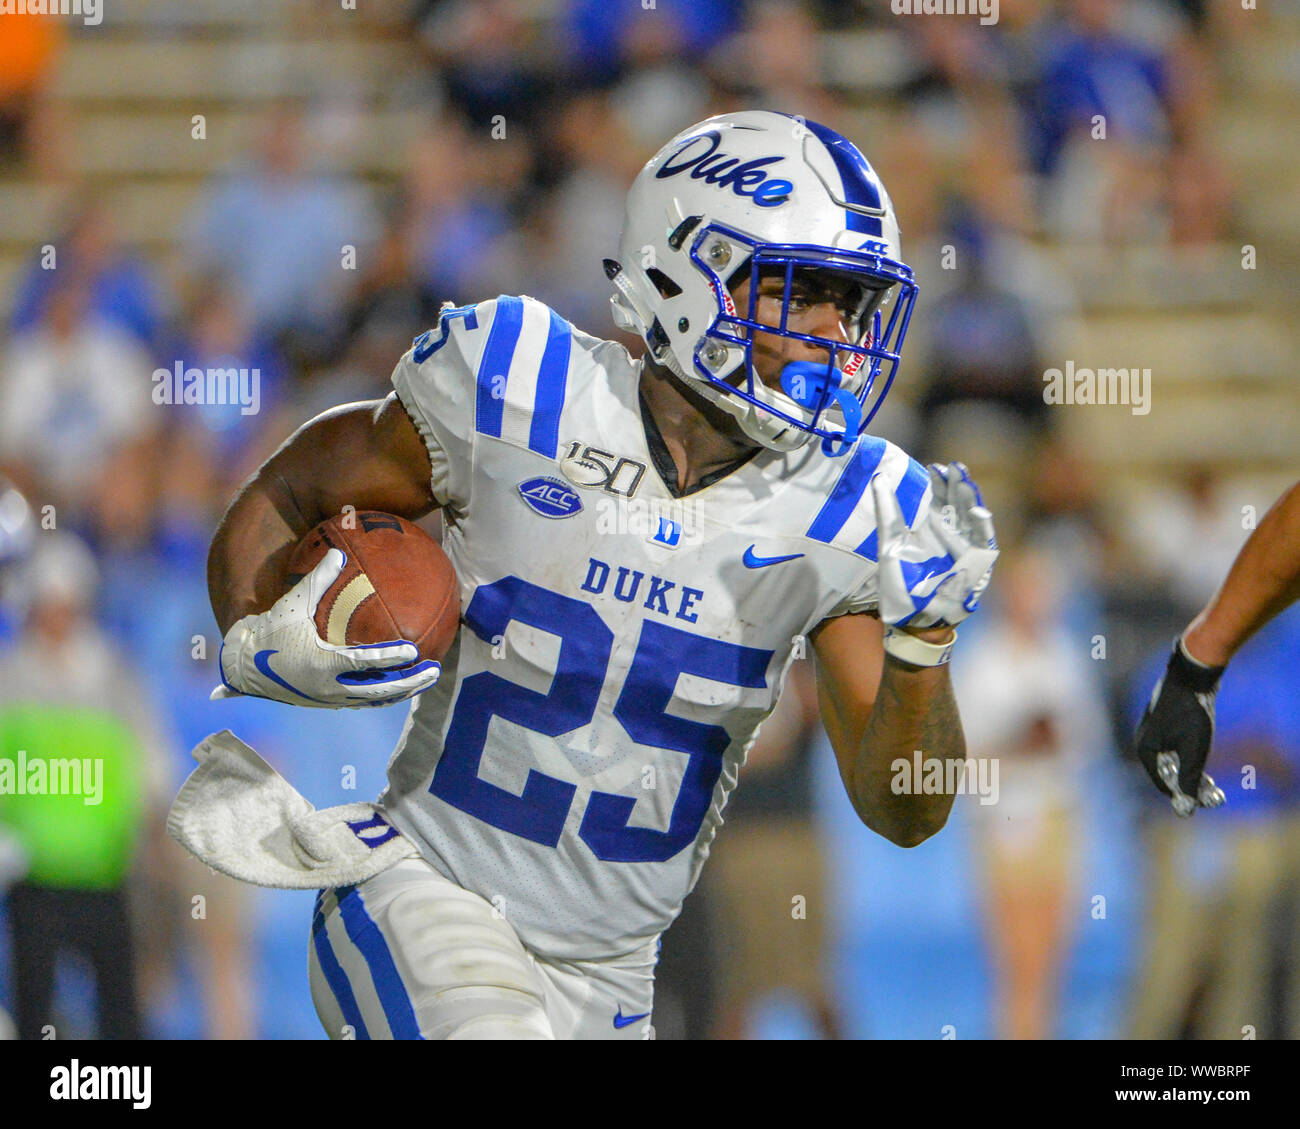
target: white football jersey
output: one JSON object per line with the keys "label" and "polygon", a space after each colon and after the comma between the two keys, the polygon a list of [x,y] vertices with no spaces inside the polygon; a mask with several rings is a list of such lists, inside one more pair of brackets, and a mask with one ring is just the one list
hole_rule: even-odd
{"label": "white football jersey", "polygon": [[463,623],[436,686],[416,699],[390,766],[382,804],[440,873],[492,902],[531,949],[552,958],[589,959],[628,954],[668,927],[697,878],[757,728],[776,703],[786,671],[808,632],[828,617],[875,608],[875,527],[869,480],[879,470],[893,486],[910,527],[923,521],[930,499],[929,474],[898,447],[866,435],[843,457],[827,457],[816,440],[792,454],[763,449],[738,468],[682,498],[675,498],[656,470],[637,389],[642,367],[620,344],[586,336],[534,298],[506,297],[448,311],[396,366],[393,385],[431,451],[434,493],[447,520],[444,546],[460,580]]}

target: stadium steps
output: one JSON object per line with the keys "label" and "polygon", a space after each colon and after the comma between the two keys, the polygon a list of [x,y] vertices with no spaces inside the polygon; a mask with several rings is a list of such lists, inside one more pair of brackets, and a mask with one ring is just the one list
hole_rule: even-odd
{"label": "stadium steps", "polygon": [[379,30],[401,35],[408,6],[407,0],[357,0],[355,10],[345,10],[339,2],[320,3],[316,0],[141,0],[121,0],[105,5],[103,23],[96,31],[100,34],[133,32],[151,35],[198,32],[206,39],[223,34],[245,34],[298,27],[315,29],[328,28],[353,29],[360,19],[369,34]]}
{"label": "stadium steps", "polygon": [[1062,343],[1063,357],[1053,363],[1061,368],[1066,357],[1076,365],[1091,368],[1106,366],[1151,368],[1154,379],[1163,384],[1203,382],[1227,377],[1244,380],[1290,382],[1300,342],[1294,325],[1269,310],[1244,309],[1235,313],[1193,308],[1187,309],[1093,312],[1066,325]]}
{"label": "stadium steps", "polygon": [[1137,416],[1125,405],[1076,405],[1057,408],[1066,435],[1076,441],[1094,460],[1105,464],[1109,473],[1117,477],[1133,466],[1179,465],[1193,460],[1229,464],[1254,464],[1295,467],[1296,397],[1291,390],[1273,385],[1241,388],[1222,384],[1192,392],[1182,389],[1169,398],[1153,376],[1149,414]]}
{"label": "stadium steps", "polygon": [[[1191,461],[1211,461],[1228,474],[1257,473],[1281,482],[1294,477],[1297,455],[1294,421],[1300,417],[1300,391],[1295,360],[1300,354],[1300,327],[1293,313],[1295,267],[1300,261],[1300,168],[1292,141],[1295,106],[1300,99],[1300,12],[1271,11],[1264,31],[1243,17],[1251,33],[1226,49],[1214,137],[1236,190],[1233,231],[1223,243],[1208,248],[1051,248],[1082,303],[1079,317],[1063,328],[1061,350],[1076,366],[1135,365],[1152,368],[1151,411],[1138,417],[1123,405],[1072,405],[1054,409],[1064,434],[1095,460],[1108,484],[1128,488],[1167,482],[1170,471]],[[1256,246],[1257,270],[1242,270],[1241,246]],[[994,468],[1013,479],[1015,466]]]}
{"label": "stadium steps", "polygon": [[[359,0],[356,12],[316,0],[127,0],[103,5],[103,24],[91,28],[73,22],[53,84],[70,124],[69,162],[76,181],[107,205],[123,241],[149,256],[167,277],[179,274],[175,251],[200,192],[250,150],[273,100],[286,95],[320,98],[336,101],[337,114],[325,121],[341,131],[342,142],[322,153],[316,167],[350,170],[378,185],[391,184],[424,115],[391,109],[403,82],[420,78],[405,28],[406,0]],[[12,296],[14,283],[37,247],[56,238],[73,187],[11,174],[0,178],[0,296]],[[207,140],[191,140],[191,116],[206,115]]]}
{"label": "stadium steps", "polygon": [[[227,169],[254,145],[264,119],[259,109],[205,113],[205,140],[191,137],[191,115],[184,109],[151,110],[133,113],[89,108],[79,115],[75,128],[77,166],[85,176],[194,177],[204,178]],[[351,170],[366,175],[398,175],[406,158],[409,145],[424,120],[424,114],[380,109],[364,113],[364,128],[358,130],[344,152],[326,150],[316,166],[328,171]]]}
{"label": "stadium steps", "polygon": [[178,109],[207,113],[228,103],[254,103],[291,95],[313,96],[341,85],[376,91],[394,81],[397,66],[391,43],[346,34],[330,38],[307,40],[236,38],[222,41],[82,36],[70,40],[53,87],[54,94],[81,110],[94,103],[139,102],[176,103]]}
{"label": "stadium steps", "polygon": [[1244,233],[1259,233],[1253,241],[1277,254],[1288,256],[1292,264],[1300,261],[1300,211],[1294,204],[1300,196],[1300,163],[1295,158],[1294,133],[1295,107],[1300,101],[1300,8],[1293,4],[1268,5],[1236,15],[1239,25],[1263,24],[1264,30],[1224,45],[1221,70],[1223,89],[1216,113],[1215,141],[1233,171],[1238,197],[1238,221]]}
{"label": "stadium steps", "polygon": [[1130,310],[1146,311],[1174,308],[1229,310],[1255,306],[1270,288],[1258,263],[1255,270],[1244,269],[1241,243],[1225,242],[1203,246],[1185,247],[1149,246],[1102,247],[1072,244],[1041,244],[1039,249],[1053,260],[1061,276],[1068,279],[1079,302],[1089,311]]}

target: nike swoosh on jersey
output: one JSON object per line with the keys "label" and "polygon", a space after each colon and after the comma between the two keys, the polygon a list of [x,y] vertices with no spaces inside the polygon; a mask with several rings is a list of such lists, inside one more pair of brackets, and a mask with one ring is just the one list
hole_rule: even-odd
{"label": "nike swoosh on jersey", "polygon": [[613,1019],[613,1026],[617,1029],[621,1029],[649,1016],[650,1012],[627,1016],[622,1015],[620,1004],[617,1014]]}
{"label": "nike swoosh on jersey", "polygon": [[759,557],[754,552],[755,546],[751,545],[745,552],[743,556],[743,562],[747,568],[755,569],[785,562],[803,557],[804,553],[773,557]]}

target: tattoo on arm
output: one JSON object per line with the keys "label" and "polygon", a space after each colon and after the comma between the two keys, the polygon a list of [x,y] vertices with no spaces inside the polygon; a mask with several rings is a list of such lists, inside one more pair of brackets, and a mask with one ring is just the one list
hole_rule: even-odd
{"label": "tattoo on arm", "polygon": [[887,658],[878,697],[855,758],[853,801],[865,823],[898,842],[896,833],[909,840],[918,828],[930,834],[945,822],[954,798],[950,795],[897,795],[890,789],[894,762],[899,759],[910,762],[916,749],[927,759],[964,760],[966,756],[964,735],[947,667],[917,669]]}

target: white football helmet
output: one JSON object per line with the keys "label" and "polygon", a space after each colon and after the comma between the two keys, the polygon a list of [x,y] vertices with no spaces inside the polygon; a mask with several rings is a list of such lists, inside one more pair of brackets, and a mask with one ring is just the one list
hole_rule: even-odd
{"label": "white football helmet", "polygon": [[[731,415],[750,438],[775,450],[794,450],[818,435],[827,454],[843,454],[872,418],[893,381],[917,292],[911,269],[902,262],[895,213],[883,185],[859,150],[839,133],[803,118],[767,111],[747,111],[711,117],[674,137],[639,173],[629,192],[618,261],[605,259],[605,271],[618,290],[611,300],[616,324],[643,336],[654,359]],[[793,281],[833,283],[853,308],[846,320],[848,342],[796,332],[787,326]],[[781,391],[766,386],[753,367],[753,334],[761,332],[804,341],[826,350],[826,361],[787,363],[780,377]],[[755,317],[760,279],[774,275],[784,279],[778,324]],[[750,281],[748,310],[737,310],[728,287],[746,272]]]}

